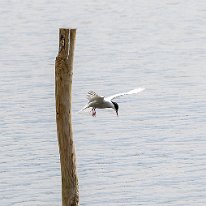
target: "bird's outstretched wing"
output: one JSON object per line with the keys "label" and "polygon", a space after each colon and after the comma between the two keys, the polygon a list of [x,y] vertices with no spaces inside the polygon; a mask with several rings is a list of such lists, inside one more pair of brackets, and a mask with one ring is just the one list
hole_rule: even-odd
{"label": "bird's outstretched wing", "polygon": [[109,100],[110,101],[121,96],[133,94],[136,94],[145,90],[145,88],[140,88],[142,87],[138,88],[137,88],[130,91],[129,92],[119,93],[105,98],[105,100]]}
{"label": "bird's outstretched wing", "polygon": [[104,96],[100,96],[98,95],[93,91],[89,91],[87,95],[88,103],[89,103],[93,101],[102,101],[104,98]]}
{"label": "bird's outstretched wing", "polygon": [[93,91],[89,91],[87,95],[88,103],[78,112],[80,112],[90,107],[90,104],[93,102],[100,102],[104,100],[104,96],[100,96],[98,95]]}

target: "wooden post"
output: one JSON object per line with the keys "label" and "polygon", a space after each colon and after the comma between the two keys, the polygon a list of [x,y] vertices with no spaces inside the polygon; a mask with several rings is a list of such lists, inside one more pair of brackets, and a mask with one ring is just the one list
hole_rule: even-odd
{"label": "wooden post", "polygon": [[60,160],[61,164],[62,186],[62,206],[78,206],[79,201],[78,182],[76,168],[76,162],[75,149],[73,139],[72,125],[71,116],[71,101],[72,93],[71,95],[72,87],[73,61],[74,53],[74,49],[76,34],[76,29],[70,29],[60,28],[59,33],[59,51],[55,63],[55,84],[56,106],[56,116],[57,130],[59,146]]}

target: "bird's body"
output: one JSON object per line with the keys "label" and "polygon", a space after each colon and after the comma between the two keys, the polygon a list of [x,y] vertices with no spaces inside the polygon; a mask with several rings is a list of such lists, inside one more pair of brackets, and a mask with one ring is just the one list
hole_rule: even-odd
{"label": "bird's body", "polygon": [[121,96],[126,95],[132,94],[136,94],[144,90],[144,88],[138,88],[133,90],[132,90],[128,92],[120,93],[107,97],[97,95],[96,93],[92,91],[88,92],[87,96],[88,102],[88,103],[81,111],[91,107],[92,109],[92,116],[96,116],[96,109],[100,109],[111,108],[115,110],[118,116],[118,111],[119,107],[117,103],[113,101],[112,100]]}
{"label": "bird's body", "polygon": [[88,106],[89,107],[101,109],[109,108],[113,108],[114,106],[112,102],[110,101],[106,101],[103,99],[104,100],[100,100],[96,101],[96,100],[89,103]]}

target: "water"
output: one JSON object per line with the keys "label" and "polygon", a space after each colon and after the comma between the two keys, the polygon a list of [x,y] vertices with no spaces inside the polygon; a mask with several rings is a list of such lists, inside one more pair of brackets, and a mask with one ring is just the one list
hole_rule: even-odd
{"label": "water", "polygon": [[[55,120],[54,76],[54,63],[58,48],[58,27],[78,27],[77,34],[73,82],[73,120],[74,136],[77,153],[78,172],[80,191],[80,205],[99,206],[105,205],[110,206],[138,205],[149,206],[204,206],[206,202],[206,131],[205,127],[206,119],[205,69],[206,59],[206,1],[171,1],[131,1],[97,1],[91,0],[63,1],[33,0],[29,1],[1,0],[0,5],[1,26],[0,39],[1,50],[0,61],[0,92],[1,96],[0,119],[0,151],[0,206],[54,206],[61,205],[61,180]],[[85,95],[91,89],[104,96],[144,86],[146,91],[136,97],[120,98],[118,102],[120,106],[119,118],[115,117],[115,111],[97,111],[97,117],[93,118],[87,114],[76,113],[86,102]]]}

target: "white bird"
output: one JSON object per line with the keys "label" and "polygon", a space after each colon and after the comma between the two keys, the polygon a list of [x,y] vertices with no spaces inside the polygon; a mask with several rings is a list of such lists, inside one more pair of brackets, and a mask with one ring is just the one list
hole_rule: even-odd
{"label": "white bird", "polygon": [[111,108],[115,110],[118,117],[118,114],[119,106],[116,102],[112,101],[114,99],[124,95],[136,94],[146,89],[141,87],[140,88],[134,89],[128,92],[120,93],[107,97],[97,95],[95,92],[91,91],[89,91],[87,95],[88,103],[79,111],[82,111],[86,109],[91,107],[92,108],[91,112],[93,117],[96,116],[96,109],[100,109]]}

